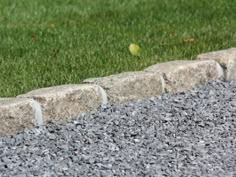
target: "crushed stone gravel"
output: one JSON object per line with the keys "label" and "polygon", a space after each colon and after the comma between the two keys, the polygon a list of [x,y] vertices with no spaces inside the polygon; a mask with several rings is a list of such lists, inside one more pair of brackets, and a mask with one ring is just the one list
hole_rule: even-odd
{"label": "crushed stone gravel", "polygon": [[161,96],[118,105],[108,105],[100,108],[95,112],[83,114],[77,118],[65,123],[51,122],[44,127],[40,127],[32,129],[26,129],[13,136],[0,137],[0,176],[3,177],[75,177],[79,176],[86,177],[188,177],[236,177],[236,81],[212,81],[203,86],[195,88],[190,91],[182,92],[175,94],[165,94]]}

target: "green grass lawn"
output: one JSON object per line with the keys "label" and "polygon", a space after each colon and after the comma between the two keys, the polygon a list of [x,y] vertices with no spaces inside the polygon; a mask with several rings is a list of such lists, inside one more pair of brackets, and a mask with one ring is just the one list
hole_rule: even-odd
{"label": "green grass lawn", "polygon": [[[102,76],[128,71],[140,70],[150,65],[160,62],[179,59],[193,59],[196,55],[200,53],[228,48],[232,47],[236,47],[236,0],[119,0],[55,0],[51,1],[45,0],[0,0],[0,97],[4,97],[15,96],[37,88],[70,83],[78,83],[86,78]],[[142,49],[142,53],[140,57],[131,56],[128,50],[129,43],[136,43],[140,45]],[[194,42],[184,43],[184,39],[195,38]]]}

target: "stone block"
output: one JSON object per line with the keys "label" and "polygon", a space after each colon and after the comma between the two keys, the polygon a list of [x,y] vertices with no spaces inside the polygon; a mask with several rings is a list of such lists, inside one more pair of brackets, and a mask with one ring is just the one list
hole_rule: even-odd
{"label": "stone block", "polygon": [[236,48],[231,48],[229,49],[223,50],[206,53],[201,54],[197,56],[197,59],[200,60],[214,60],[218,62],[222,67],[224,71],[225,79],[228,80],[236,80]]}
{"label": "stone block", "polygon": [[106,91],[108,95],[108,99],[110,103],[121,103],[133,100],[142,99],[148,97],[161,95],[163,92],[163,86],[162,88],[163,81],[160,75],[155,73],[151,73],[143,72],[139,71],[141,72],[126,72],[105,77],[87,79],[82,82],[85,83],[91,83],[99,85]]}
{"label": "stone block", "polygon": [[214,80],[223,77],[223,73],[222,69],[218,63],[212,60],[201,61],[197,60],[197,61],[178,60],[176,61],[172,61],[164,63],[157,64],[149,67],[145,69],[146,72],[150,72],[159,73],[161,74],[165,81],[165,85],[164,87],[166,92],[169,93],[174,93],[183,91],[188,90],[194,87],[205,83],[211,80]]}
{"label": "stone block", "polygon": [[34,101],[30,99],[24,98],[0,98],[0,136],[6,135],[9,134],[14,134],[18,131],[22,130],[25,128],[31,128],[35,126],[36,124],[34,105]]}
{"label": "stone block", "polygon": [[106,93],[104,91],[101,87],[96,85],[80,84],[71,84],[67,85],[64,85],[45,88],[34,90],[22,95],[17,96],[23,98],[32,98],[41,104],[44,122],[47,122],[51,120],[64,120],[68,119],[75,118],[80,114],[84,112],[94,111],[100,106],[107,103]]}

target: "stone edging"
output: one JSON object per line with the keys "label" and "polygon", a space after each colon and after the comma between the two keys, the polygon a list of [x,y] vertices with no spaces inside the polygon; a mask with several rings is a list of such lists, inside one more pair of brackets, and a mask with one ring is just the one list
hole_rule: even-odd
{"label": "stone edging", "polygon": [[197,56],[196,60],[188,61],[184,60],[180,60],[157,64],[149,67],[143,71],[131,72],[127,72],[115,75],[105,77],[88,79],[84,80],[81,84],[76,84],[64,85],[34,90],[23,95],[19,95],[15,98],[0,98],[0,136],[9,134],[13,134],[24,128],[30,128],[35,126],[40,126],[51,120],[63,120],[75,117],[84,112],[94,111],[103,104],[112,103],[112,104],[121,103],[133,100],[142,99],[153,96],[157,96],[166,93],[174,93],[187,90],[199,85],[204,84],[211,80],[221,79],[228,80],[232,80],[236,79],[236,48],[232,48],[230,49],[201,54]]}

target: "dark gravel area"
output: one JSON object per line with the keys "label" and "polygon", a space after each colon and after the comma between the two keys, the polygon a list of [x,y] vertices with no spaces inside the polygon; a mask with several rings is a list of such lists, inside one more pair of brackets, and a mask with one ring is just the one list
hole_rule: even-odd
{"label": "dark gravel area", "polygon": [[236,81],[227,82],[219,81],[213,81],[205,85],[187,92],[183,92],[172,95],[165,95],[144,100],[120,105],[102,107],[96,112],[82,115],[77,119],[66,123],[54,123],[52,122],[45,127],[29,130],[25,130],[15,136],[5,137],[0,137],[0,177],[31,177],[35,176],[44,177],[53,177],[62,176],[75,177],[79,176],[86,177],[177,177],[193,177],[197,176],[202,177],[236,177]]}

